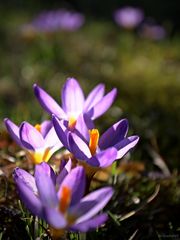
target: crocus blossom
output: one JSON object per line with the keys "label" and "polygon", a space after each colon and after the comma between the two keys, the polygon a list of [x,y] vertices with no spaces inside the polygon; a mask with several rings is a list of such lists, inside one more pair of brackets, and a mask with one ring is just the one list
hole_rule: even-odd
{"label": "crocus blossom", "polygon": [[153,40],[158,40],[156,41],[164,39],[167,35],[167,33],[164,27],[152,21],[148,21],[144,23],[141,27],[139,31],[140,36],[144,37],[145,38]]}
{"label": "crocus blossom", "polygon": [[44,11],[39,14],[29,23],[25,24],[22,26],[22,30],[25,31],[29,29],[36,32],[50,32],[50,33],[58,31],[74,31],[78,29],[84,24],[85,18],[83,14],[73,11],[69,11],[65,9],[58,9],[60,10]]}
{"label": "crocus blossom", "polygon": [[58,136],[60,140],[67,149],[78,159],[84,161],[88,164],[94,167],[106,167],[110,165],[117,159],[121,158],[132,148],[138,143],[139,137],[137,136],[133,136],[127,137],[128,127],[128,121],[125,119],[121,120],[108,129],[100,138],[98,129],[93,129],[89,130],[89,135],[87,139],[86,139],[79,134],[68,130],[63,121],[58,119],[57,117],[53,116],[53,121],[54,127]]}
{"label": "crocus blossom", "polygon": [[[35,172],[34,177],[30,174],[22,169],[16,168],[13,175],[21,199],[31,213],[45,220],[52,228],[64,230],[69,229],[75,231],[80,231],[84,232],[97,227],[106,221],[108,215],[104,214],[97,215],[109,201],[113,194],[113,191],[111,187],[105,187],[90,193],[84,197],[85,185],[85,175],[83,167],[79,166],[70,171],[70,163],[68,162],[65,166],[67,174],[62,176],[56,176],[53,170],[47,163],[44,162],[35,166]],[[57,182],[57,179],[61,179],[61,182]],[[60,175],[62,175],[61,171]]]}
{"label": "crocus blossom", "polygon": [[62,147],[62,145],[58,138],[54,129],[52,125],[51,121],[44,121],[41,125],[37,124],[36,126],[33,126],[27,122],[25,122],[21,123],[20,128],[9,119],[6,118],[4,121],[7,129],[9,133],[15,142],[21,147],[26,150],[27,150],[27,156],[33,163],[37,164],[43,161],[47,162],[53,154],[56,151]]}
{"label": "crocus blossom", "polygon": [[124,28],[131,29],[132,29],[138,26],[142,21],[144,17],[143,11],[141,9],[128,6],[127,6],[125,7],[124,7],[115,11],[114,16],[114,18],[117,24]]}
{"label": "crocus blossom", "polygon": [[[85,100],[85,98],[82,89],[76,79],[72,78],[68,78],[66,82],[63,86],[61,96],[62,107],[47,93],[41,88],[36,84],[34,84],[34,91],[37,98],[42,107],[50,114],[54,114],[60,119],[67,120],[70,129],[72,129],[76,126],[80,130],[82,130],[82,126],[81,121],[85,119],[82,116],[82,114],[93,120],[97,118],[106,112],[112,104],[115,98],[117,91],[115,88],[108,93],[104,96],[105,89],[104,84],[98,84],[89,94]],[[79,120],[81,122],[78,124]]]}

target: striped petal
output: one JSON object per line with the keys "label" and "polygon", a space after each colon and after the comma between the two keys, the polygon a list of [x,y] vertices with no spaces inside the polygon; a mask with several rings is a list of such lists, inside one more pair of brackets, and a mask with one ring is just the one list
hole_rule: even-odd
{"label": "striped petal", "polygon": [[85,112],[89,110],[101,100],[103,96],[105,91],[105,87],[104,84],[98,84],[89,94],[86,99],[86,100],[84,104],[84,112]]}
{"label": "striped petal", "polygon": [[116,123],[112,126],[100,137],[99,144],[100,149],[105,149],[113,146],[125,138],[127,134],[128,130],[128,123],[127,119],[123,119]]}
{"label": "striped petal", "polygon": [[61,195],[63,187],[68,187],[71,191],[71,201],[70,205],[72,206],[78,203],[83,196],[84,195],[85,187],[85,172],[83,167],[79,166],[79,167],[74,168],[64,179],[61,184],[58,193],[59,198],[61,199]]}
{"label": "striped petal", "polygon": [[48,120],[46,120],[42,122],[40,126],[40,131],[43,137],[44,138],[45,138],[49,131],[52,127],[52,122]]}
{"label": "striped petal", "polygon": [[69,133],[69,142],[70,150],[75,156],[77,158],[81,160],[87,160],[87,159],[92,157],[89,147],[86,142],[81,139],[80,137],[73,133]]}
{"label": "striped petal", "polygon": [[65,165],[61,170],[60,174],[57,176],[56,183],[59,187],[60,185],[64,179],[69,173],[72,167],[72,161],[70,158],[67,163]]}
{"label": "striped petal", "polygon": [[105,150],[101,151],[91,158],[86,161],[88,164],[94,167],[104,167],[102,168],[110,166],[117,158],[117,151],[115,147],[111,147]]}
{"label": "striped petal", "polygon": [[103,209],[106,204],[108,203],[112,196],[114,191],[113,190],[111,187],[105,187],[98,190],[94,191],[83,198],[80,203],[75,206],[71,210],[71,214],[74,214],[75,216],[79,216],[76,222],[76,224],[83,223],[83,222],[88,220],[95,216],[99,211]]}
{"label": "striped petal", "polygon": [[50,226],[56,229],[60,229],[65,228],[67,223],[64,217],[60,212],[59,210],[58,212],[58,209],[48,207],[44,207],[45,218],[48,224],[50,224]]}
{"label": "striped petal", "polygon": [[91,117],[93,120],[97,118],[106,112],[110,107],[114,101],[115,98],[117,93],[117,91],[114,87],[114,89],[104,96],[97,104],[92,107],[94,108],[91,108],[88,112],[91,116]]}
{"label": "striped petal", "polygon": [[78,224],[73,224],[75,225],[71,226],[71,230],[74,231],[86,232],[88,231],[96,228],[103,224],[108,218],[107,214],[101,214],[99,215],[94,217],[86,221],[82,222]]}
{"label": "striped petal", "polygon": [[76,79],[72,78],[68,78],[62,89],[62,105],[63,109],[67,114],[70,117],[75,117],[75,118],[82,112],[84,103],[84,95],[82,90],[79,84]]}
{"label": "striped petal", "polygon": [[63,145],[59,139],[54,128],[55,127],[52,127],[47,134],[44,140],[45,140],[45,145],[48,147],[52,147],[58,145],[59,149],[63,146]]}
{"label": "striped petal", "polygon": [[45,142],[41,134],[37,129],[27,122],[23,122],[20,127],[20,137],[21,141],[26,148],[32,150],[40,149],[44,147],[45,146]]}
{"label": "striped petal", "polygon": [[48,167],[48,164],[44,163],[40,163],[42,164],[36,165],[35,172],[35,177],[37,188],[38,188],[39,196],[44,206],[51,207],[56,207],[58,203],[58,200],[55,188],[55,185],[50,174],[50,171]]}
{"label": "striped petal", "polygon": [[18,171],[16,168],[13,174],[13,177],[15,182],[18,189],[19,194],[21,199],[30,212],[32,212],[33,215],[43,218],[43,208],[41,202],[37,196],[36,196],[32,190],[27,184],[23,179],[22,181],[22,179],[17,172]]}
{"label": "striped petal", "polygon": [[10,120],[11,119],[5,118],[4,121],[5,125],[7,129],[7,130],[11,136],[14,141],[20,146],[23,147],[23,146],[20,139],[19,134],[19,127]]}
{"label": "striped petal", "polygon": [[116,146],[117,152],[117,159],[118,159],[122,158],[125,154],[137,144],[139,140],[139,137],[137,136],[131,136],[123,140],[114,146],[115,148]]}
{"label": "striped petal", "polygon": [[50,114],[54,114],[60,118],[61,119],[66,119],[67,117],[65,113],[61,107],[59,105],[52,97],[36,84],[33,85],[35,95],[37,98],[37,99],[43,108]]}

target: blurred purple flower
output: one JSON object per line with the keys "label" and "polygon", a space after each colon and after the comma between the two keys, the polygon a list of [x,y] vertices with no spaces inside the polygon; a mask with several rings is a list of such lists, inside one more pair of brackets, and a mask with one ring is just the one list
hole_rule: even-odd
{"label": "blurred purple flower", "polygon": [[[34,89],[35,95],[43,108],[50,114],[54,114],[60,119],[68,121],[68,126],[71,130],[76,127],[83,135],[87,135],[88,133],[87,129],[85,129],[87,124],[93,124],[90,119],[94,120],[106,112],[112,104],[115,98],[117,91],[115,88],[108,93],[104,96],[105,89],[104,84],[98,84],[89,94],[85,100],[84,94],[77,80],[73,78],[68,78],[64,85],[62,89],[61,97],[62,107],[47,93],[41,88],[36,84],[34,84]],[[84,123],[84,119],[86,123]]]}
{"label": "blurred purple flower", "polygon": [[[99,226],[107,220],[107,215],[104,214],[96,215],[107,203],[113,195],[113,189],[110,187],[105,187],[88,194],[84,198],[85,184],[85,173],[83,167],[80,166],[75,168],[69,172],[69,167],[65,166],[67,174],[61,178],[62,177],[57,177],[51,167],[45,162],[35,166],[35,177],[34,177],[22,169],[16,168],[13,175],[15,181],[22,201],[32,214],[44,219],[52,228],[64,230],[67,229],[74,231],[78,231],[85,232]],[[62,179],[61,184],[57,183],[57,178]],[[65,165],[69,164],[69,162]],[[60,175],[62,175],[61,171]]]}
{"label": "blurred purple flower", "polygon": [[82,26],[85,20],[84,16],[81,14],[76,12],[70,11],[64,9],[60,9],[60,10],[45,11],[39,14],[31,23],[27,24],[27,26],[31,26],[35,31],[46,32],[51,32],[63,30],[69,31],[73,31],[76,30]]}
{"label": "blurred purple flower", "polygon": [[93,167],[106,167],[110,165],[117,159],[121,158],[132,148],[136,145],[139,140],[139,136],[134,136],[126,137],[128,130],[128,120],[124,119],[116,123],[111,127],[99,138],[99,132],[97,129],[93,129],[89,130],[89,134],[87,138],[84,138],[78,131],[70,132],[61,119],[61,122],[57,117],[53,116],[53,121],[54,127],[58,136],[60,140],[67,149],[78,159],[83,161],[89,165]]}
{"label": "blurred purple flower", "polygon": [[27,156],[33,163],[37,164],[43,161],[47,162],[53,154],[56,151],[62,147],[62,145],[57,136],[53,126],[52,125],[51,121],[44,121],[41,125],[37,124],[35,127],[30,124],[26,122],[21,123],[20,127],[19,127],[10,120],[7,117],[4,121],[7,129],[9,133],[15,142],[21,147],[27,150]]}
{"label": "blurred purple flower", "polygon": [[145,23],[141,26],[141,27],[139,32],[140,36],[150,39],[155,40],[161,40],[165,38],[167,33],[166,34],[166,30],[160,25],[156,24],[152,22],[147,22]]}
{"label": "blurred purple flower", "polygon": [[117,10],[114,13],[114,19],[118,25],[119,25],[124,28],[131,29],[132,29],[138,26],[142,21],[144,17],[144,14],[142,10],[141,9],[128,6]]}

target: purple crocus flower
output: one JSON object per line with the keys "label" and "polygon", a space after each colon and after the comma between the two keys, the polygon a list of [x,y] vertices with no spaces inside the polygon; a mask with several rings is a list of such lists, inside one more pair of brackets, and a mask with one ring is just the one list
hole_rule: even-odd
{"label": "purple crocus flower", "polygon": [[41,125],[37,124],[35,127],[30,124],[26,122],[21,123],[20,128],[9,119],[7,117],[4,121],[7,129],[9,133],[15,142],[21,147],[27,150],[27,156],[33,163],[37,164],[43,161],[47,162],[53,154],[56,151],[62,147],[62,145],[57,136],[53,126],[52,125],[51,121],[44,121]]}
{"label": "purple crocus flower", "polygon": [[[56,177],[54,172],[50,166],[46,163],[42,163],[35,166],[35,177],[34,177],[22,169],[16,168],[13,175],[15,181],[22,201],[32,214],[44,219],[52,228],[62,230],[69,229],[75,231],[80,231],[84,232],[97,227],[106,221],[108,215],[104,214],[96,215],[105,206],[112,196],[113,192],[112,187],[105,187],[90,193],[84,197],[85,185],[85,175],[83,167],[79,166],[69,172],[68,167],[65,166],[67,174],[63,177]],[[58,178],[62,180],[60,184],[56,182]],[[60,175],[62,175],[61,171]]]}
{"label": "purple crocus flower", "polygon": [[161,40],[165,38],[167,34],[165,29],[162,26],[155,23],[152,22],[154,21],[148,22],[148,21],[142,25],[139,32],[140,36],[153,40]]}
{"label": "purple crocus flower", "polygon": [[128,122],[125,118],[116,123],[111,127],[99,138],[99,132],[97,129],[93,129],[89,130],[89,134],[88,138],[84,138],[78,131],[74,132],[68,130],[68,129],[65,125],[62,120],[60,121],[57,117],[53,116],[53,121],[54,127],[58,136],[60,140],[63,144],[77,159],[85,161],[88,164],[94,167],[106,167],[110,165],[117,159],[121,158],[132,148],[136,145],[139,140],[139,136],[133,136],[127,137],[128,127]]}
{"label": "purple crocus flower", "polygon": [[[85,100],[85,98],[82,89],[76,79],[72,78],[68,78],[64,85],[62,89],[61,99],[62,103],[62,107],[47,93],[41,88],[36,84],[34,84],[34,91],[37,98],[43,108],[50,114],[54,114],[60,119],[68,121],[68,126],[71,130],[76,127],[83,135],[87,135],[87,130],[82,129],[87,125],[93,124],[88,120],[92,119],[93,120],[104,114],[105,110],[106,112],[112,104],[115,98],[117,91],[115,88],[108,93],[104,96],[105,89],[104,84],[98,84],[89,94]],[[84,125],[84,118],[86,123]],[[87,117],[83,117],[84,114]]]}
{"label": "purple crocus flower", "polygon": [[85,20],[84,16],[81,14],[73,11],[69,11],[64,9],[60,9],[60,10],[49,11],[45,11],[41,13],[29,24],[27,24],[36,31],[41,32],[52,32],[64,30],[69,31],[74,31],[80,28],[83,24]]}
{"label": "purple crocus flower", "polygon": [[128,6],[126,7],[124,7],[115,11],[114,16],[114,18],[117,24],[124,28],[131,29],[132,29],[138,26],[142,21],[144,17],[143,11],[141,9]]}

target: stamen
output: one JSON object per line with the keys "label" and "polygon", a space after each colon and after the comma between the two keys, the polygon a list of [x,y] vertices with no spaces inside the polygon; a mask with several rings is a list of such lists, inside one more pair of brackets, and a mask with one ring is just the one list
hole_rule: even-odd
{"label": "stamen", "polygon": [[37,124],[33,127],[35,127],[37,131],[41,132],[41,125],[39,124]]}
{"label": "stamen", "polygon": [[96,152],[97,147],[98,145],[99,137],[99,133],[98,129],[91,129],[93,130],[89,130],[90,137],[89,146],[90,151],[93,156]]}
{"label": "stamen", "polygon": [[76,124],[77,119],[75,117],[71,116],[70,118],[69,116],[68,127],[70,129],[74,129]]}
{"label": "stamen", "polygon": [[27,152],[27,156],[30,161],[34,164],[38,164],[42,162],[42,153],[38,152],[34,152],[31,151]]}
{"label": "stamen", "polygon": [[60,199],[59,208],[59,209],[61,213],[65,213],[67,209],[69,206],[71,198],[71,189],[68,187],[64,186],[63,185]]}
{"label": "stamen", "polygon": [[45,152],[35,152],[31,151],[27,152],[27,157],[35,164],[40,164],[42,162],[46,162],[50,159],[51,155],[51,153],[49,148],[48,148],[43,151]]}
{"label": "stamen", "polygon": [[43,155],[43,161],[46,162],[50,159],[51,155],[50,150],[50,148],[46,148]]}

